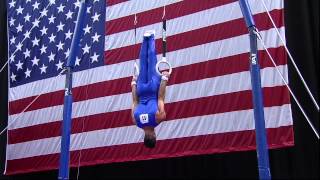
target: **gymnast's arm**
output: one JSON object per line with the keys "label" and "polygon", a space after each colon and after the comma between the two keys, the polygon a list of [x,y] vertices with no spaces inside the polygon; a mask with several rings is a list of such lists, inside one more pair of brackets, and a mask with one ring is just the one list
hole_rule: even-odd
{"label": "gymnast's arm", "polygon": [[[158,124],[162,122],[164,119],[165,121],[166,116],[165,107],[164,108],[165,93],[167,82],[167,80],[161,80],[160,86],[158,94],[158,110],[156,114],[156,120]],[[162,75],[168,78],[169,77],[169,73],[167,72],[163,72]]]}
{"label": "gymnast's arm", "polygon": [[131,117],[134,124],[136,125],[136,122],[134,118],[134,113],[135,109],[138,104],[138,100],[139,102],[138,97],[136,91],[136,77],[133,77],[132,84],[131,82],[132,94],[132,102],[133,100],[131,111]]}

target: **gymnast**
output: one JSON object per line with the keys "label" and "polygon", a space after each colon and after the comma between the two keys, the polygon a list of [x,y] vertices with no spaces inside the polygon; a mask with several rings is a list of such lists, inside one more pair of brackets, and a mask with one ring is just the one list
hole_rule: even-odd
{"label": "gymnast", "polygon": [[155,46],[154,32],[147,31],[144,35],[143,42],[141,46],[140,55],[140,64],[139,73],[138,77],[134,75],[131,83],[133,104],[132,105],[131,114],[133,122],[140,128],[144,130],[144,145],[148,148],[154,148],[156,144],[156,135],[154,130],[156,126],[160,124],[166,118],[166,114],[164,105],[165,95],[165,91],[168,79],[170,75],[167,71],[162,72],[160,76],[156,69],[157,60]]}

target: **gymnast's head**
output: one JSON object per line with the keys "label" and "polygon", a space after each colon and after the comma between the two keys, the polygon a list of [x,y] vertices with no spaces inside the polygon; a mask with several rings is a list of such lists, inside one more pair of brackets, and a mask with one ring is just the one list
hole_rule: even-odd
{"label": "gymnast's head", "polygon": [[154,131],[155,130],[150,128],[146,129],[145,128],[144,144],[147,148],[154,148],[156,144],[156,136]]}

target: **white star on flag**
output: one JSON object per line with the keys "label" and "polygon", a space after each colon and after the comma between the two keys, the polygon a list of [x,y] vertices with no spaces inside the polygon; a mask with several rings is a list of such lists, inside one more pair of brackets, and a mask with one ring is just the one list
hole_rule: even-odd
{"label": "white star on flag", "polygon": [[22,69],[23,62],[22,64],[20,61],[20,59],[16,65],[17,66],[17,70]]}
{"label": "white star on flag", "polygon": [[59,59],[59,62],[55,65],[57,66],[57,70],[62,69],[63,69],[63,61],[62,63]]}
{"label": "white star on flag", "polygon": [[83,50],[83,54],[89,53],[90,47],[86,44],[84,48],[82,48]]}
{"label": "white star on flag", "polygon": [[46,73],[47,66],[45,66],[44,63],[40,69],[41,70],[41,74]]}
{"label": "white star on flag", "polygon": [[27,68],[25,72],[25,78],[31,77],[31,70],[30,70]]}
{"label": "white star on flag", "polygon": [[32,6],[33,6],[33,10],[38,9],[39,9],[39,5],[41,4],[36,1]]}
{"label": "white star on flag", "polygon": [[11,81],[16,81],[16,76],[13,72],[10,77],[11,79]]}
{"label": "white star on flag", "polygon": [[91,63],[96,62],[98,62],[98,57],[100,56],[95,53],[97,52],[94,52],[94,55],[90,57],[92,61],[91,62]]}
{"label": "white star on flag", "polygon": [[38,62],[41,60],[36,58],[38,57],[34,56],[34,59],[30,60],[32,61],[32,66],[37,65],[38,67]]}
{"label": "white star on flag", "polygon": [[32,39],[32,47],[37,46],[39,46],[39,41],[41,40],[36,38],[38,37],[35,37],[33,41]]}
{"label": "white star on flag", "polygon": [[99,21],[99,16],[101,15],[96,13],[98,12],[95,12],[94,16],[91,17],[93,21],[93,22],[98,21]]}

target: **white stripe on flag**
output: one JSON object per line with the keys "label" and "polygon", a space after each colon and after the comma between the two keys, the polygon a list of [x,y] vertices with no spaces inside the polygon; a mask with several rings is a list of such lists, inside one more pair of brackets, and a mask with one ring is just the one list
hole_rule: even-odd
{"label": "white stripe on flag", "polygon": [[154,9],[172,4],[175,3],[182,1],[183,0],[160,0],[162,1],[156,0],[128,0],[130,1],[123,2],[106,8],[106,18],[107,20],[111,20],[121,18],[127,16],[132,15],[149,10]]}

